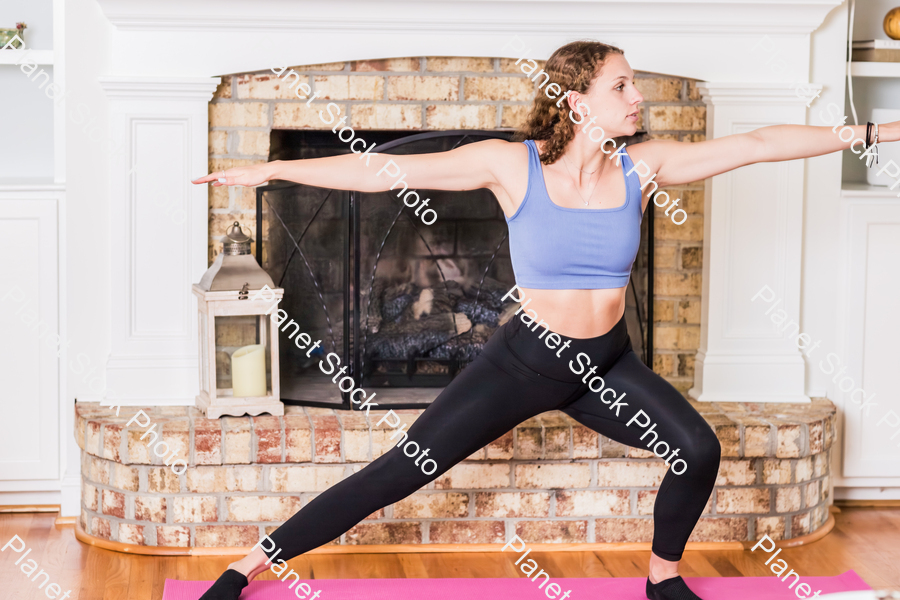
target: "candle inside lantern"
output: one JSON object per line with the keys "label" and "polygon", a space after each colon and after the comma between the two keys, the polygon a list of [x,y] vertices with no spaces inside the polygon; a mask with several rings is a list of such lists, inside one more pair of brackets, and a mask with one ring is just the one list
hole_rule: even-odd
{"label": "candle inside lantern", "polygon": [[237,349],[232,356],[232,384],[234,397],[259,397],[266,396],[267,392],[265,362],[265,347],[261,345],[250,345]]}

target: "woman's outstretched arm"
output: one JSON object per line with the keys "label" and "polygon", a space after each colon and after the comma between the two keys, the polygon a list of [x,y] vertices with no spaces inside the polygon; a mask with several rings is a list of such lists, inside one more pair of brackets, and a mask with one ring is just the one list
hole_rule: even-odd
{"label": "woman's outstretched arm", "polygon": [[285,180],[325,188],[371,192],[387,191],[402,177],[402,182],[395,185],[402,189],[404,184],[411,189],[422,188],[445,190],[468,190],[498,186],[498,179],[495,174],[498,154],[508,154],[509,143],[501,140],[485,140],[444,152],[407,155],[392,155],[377,153],[377,147],[371,152],[362,152],[330,157],[272,162],[256,165],[226,169],[226,182],[220,182],[221,170],[193,180],[195,184],[213,182],[213,186],[230,185],[257,186],[271,180]]}
{"label": "woman's outstretched arm", "polygon": [[[677,185],[702,180],[752,163],[783,161],[817,156],[851,148],[856,154],[861,154],[867,125],[833,127],[826,126],[776,125],[764,127],[747,133],[731,135],[696,143],[687,143],[664,140],[654,140],[636,145],[630,153],[633,158],[643,160],[652,173],[658,174],[655,180],[660,186]],[[900,121],[879,125],[879,143],[900,141]],[[845,129],[842,134],[842,127],[851,129],[854,135],[845,143],[838,134],[846,139],[849,134]]]}

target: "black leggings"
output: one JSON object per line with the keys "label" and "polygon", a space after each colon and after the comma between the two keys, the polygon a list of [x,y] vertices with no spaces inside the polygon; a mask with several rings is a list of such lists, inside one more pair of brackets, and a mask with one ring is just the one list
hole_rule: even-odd
{"label": "black leggings", "polygon": [[[430,452],[428,456],[436,462],[437,470],[427,476],[398,445],[361,470],[324,491],[270,535],[275,544],[270,556],[281,547],[280,559],[287,560],[333,540],[375,511],[405,498],[520,423],[545,411],[561,410],[584,425],[619,443],[646,449],[648,442],[672,464],[662,481],[654,507],[653,553],[672,562],[681,558],[685,545],[709,498],[717,476],[721,448],[716,435],[703,418],[676,389],[640,361],[632,349],[624,317],[605,335],[588,339],[562,338],[556,350],[548,348],[546,330],[531,331],[516,315],[492,335],[480,356],[460,372],[408,430],[409,439]],[[641,409],[656,426],[650,434],[644,417],[625,426]],[[677,459],[670,456],[678,448]]]}

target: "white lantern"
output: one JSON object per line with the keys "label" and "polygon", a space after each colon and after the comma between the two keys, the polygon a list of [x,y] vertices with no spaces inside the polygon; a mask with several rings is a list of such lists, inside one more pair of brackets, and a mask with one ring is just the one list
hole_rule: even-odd
{"label": "white lantern", "polygon": [[250,253],[251,238],[242,231],[239,223],[235,222],[226,234],[222,251],[192,291],[198,297],[200,364],[200,392],[195,405],[206,413],[207,418],[261,414],[284,415],[284,406],[280,399],[278,333],[277,324],[273,324],[277,304],[283,296],[283,289],[276,288],[272,280]]}

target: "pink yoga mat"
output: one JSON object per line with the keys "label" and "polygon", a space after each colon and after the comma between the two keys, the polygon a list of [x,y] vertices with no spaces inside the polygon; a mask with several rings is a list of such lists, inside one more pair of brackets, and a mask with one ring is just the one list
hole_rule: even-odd
{"label": "pink yoga mat", "polygon": [[[527,578],[456,578],[452,579],[325,579],[307,580],[314,591],[323,590],[318,600],[546,600],[547,595]],[[785,600],[798,598],[786,583],[774,577],[759,577],[684,578],[688,585],[704,600]],[[552,580],[560,584],[563,591],[572,590],[568,600],[646,600],[644,578],[562,578]],[[821,595],[839,592],[872,589],[852,570],[835,577],[805,577],[800,580],[809,584],[813,593],[821,589]],[[285,582],[273,581],[253,581],[243,592],[240,600],[286,600],[298,598]],[[197,600],[213,583],[208,581],[183,581],[166,579],[163,600]]]}

